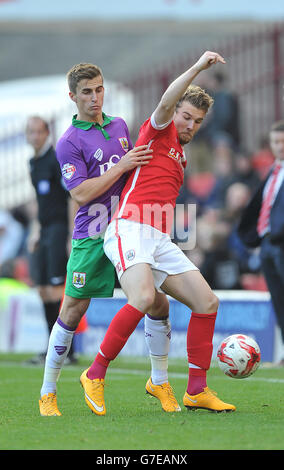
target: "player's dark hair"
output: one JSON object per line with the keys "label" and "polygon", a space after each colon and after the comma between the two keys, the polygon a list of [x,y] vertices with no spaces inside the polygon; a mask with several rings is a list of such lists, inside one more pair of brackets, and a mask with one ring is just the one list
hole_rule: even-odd
{"label": "player's dark hair", "polygon": [[274,131],[279,132],[283,132],[284,130],[284,120],[280,120],[282,121],[278,121],[274,123],[273,123],[270,129],[270,132]]}
{"label": "player's dark hair", "polygon": [[80,81],[84,79],[92,79],[98,76],[101,76],[103,80],[103,76],[101,68],[96,65],[89,63],[80,63],[73,66],[67,73],[67,78],[69,89],[72,93],[76,93],[77,86]]}
{"label": "player's dark hair", "polygon": [[214,102],[214,99],[204,90],[200,87],[195,85],[190,85],[184,94],[177,103],[176,108],[177,110],[185,100],[186,101],[187,101],[191,104],[198,109],[201,109],[207,112]]}

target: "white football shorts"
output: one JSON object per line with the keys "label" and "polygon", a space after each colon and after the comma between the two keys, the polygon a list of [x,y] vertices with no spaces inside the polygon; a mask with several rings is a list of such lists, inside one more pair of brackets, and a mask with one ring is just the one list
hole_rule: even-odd
{"label": "white football shorts", "polygon": [[131,266],[141,263],[145,263],[151,266],[153,274],[155,287],[158,291],[168,275],[173,275],[180,274],[187,271],[198,269],[186,256],[180,248],[176,244],[172,242],[169,235],[160,231],[149,225],[143,224],[130,220],[120,218],[112,221],[107,228],[104,239],[104,251],[116,269],[117,275],[119,280],[125,270]]}

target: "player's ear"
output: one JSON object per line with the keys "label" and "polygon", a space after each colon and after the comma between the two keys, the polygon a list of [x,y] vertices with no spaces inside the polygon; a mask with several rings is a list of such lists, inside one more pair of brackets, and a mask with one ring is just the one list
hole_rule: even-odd
{"label": "player's ear", "polygon": [[73,92],[69,92],[69,95],[70,99],[76,103],[77,101],[76,93],[75,95]]}

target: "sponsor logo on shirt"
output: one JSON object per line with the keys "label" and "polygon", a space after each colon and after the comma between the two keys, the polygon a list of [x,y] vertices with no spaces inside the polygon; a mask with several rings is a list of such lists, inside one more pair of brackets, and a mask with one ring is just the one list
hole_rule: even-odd
{"label": "sponsor logo on shirt", "polygon": [[75,172],[76,171],[76,167],[73,164],[67,163],[66,164],[65,163],[61,169],[62,173],[62,175],[65,179],[70,180]]}
{"label": "sponsor logo on shirt", "polygon": [[73,279],[72,284],[77,288],[81,288],[85,286],[86,280],[86,273],[77,272],[73,272]]}
{"label": "sponsor logo on shirt", "polygon": [[99,164],[100,171],[100,175],[102,175],[112,167],[118,163],[120,159],[120,156],[118,155],[112,155],[109,160],[109,161],[104,163],[100,165]]}
{"label": "sponsor logo on shirt", "polygon": [[186,165],[186,157],[184,153],[182,154],[174,148],[171,148],[167,155],[169,157],[177,161],[180,165],[182,169],[183,172]]}
{"label": "sponsor logo on shirt", "polygon": [[175,151],[175,148],[171,148],[168,154],[168,156],[178,161],[179,161],[180,157],[180,151],[179,153],[176,149]]}
{"label": "sponsor logo on shirt", "polygon": [[103,157],[103,150],[100,148],[99,147],[93,155],[93,157],[99,161],[102,161]]}
{"label": "sponsor logo on shirt", "polygon": [[126,137],[121,137],[123,138],[119,138],[119,141],[124,151],[127,152],[129,149],[129,145],[128,141]]}

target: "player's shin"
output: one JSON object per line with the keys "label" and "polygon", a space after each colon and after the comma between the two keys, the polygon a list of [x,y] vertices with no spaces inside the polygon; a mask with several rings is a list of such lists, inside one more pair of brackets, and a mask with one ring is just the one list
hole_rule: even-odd
{"label": "player's shin", "polygon": [[170,346],[171,326],[168,316],[162,317],[153,317],[147,314],[145,317],[144,329],[145,333],[145,340],[148,347],[151,363],[151,378],[153,384],[158,385],[168,382],[168,355]]}
{"label": "player's shin", "polygon": [[58,318],[53,327],[49,340],[48,349],[46,357],[45,365],[43,382],[41,390],[41,396],[50,393],[56,393],[56,382],[58,381],[61,370],[70,348],[75,330],[71,329],[67,326]]}
{"label": "player's shin", "polygon": [[144,314],[129,304],[127,304],[119,310],[111,322],[101,345],[100,350],[95,359],[95,360],[87,372],[87,377],[92,380],[98,378],[104,379],[109,362],[115,359],[126,343],[129,337],[135,329],[140,321],[144,316]]}
{"label": "player's shin", "polygon": [[203,391],[207,387],[206,378],[206,373],[210,366],[213,346],[212,342],[214,331],[216,317],[217,313],[203,314],[195,313],[193,312],[188,326],[187,337],[187,349],[189,369],[189,375],[187,389],[187,393],[191,395],[195,395]]}

